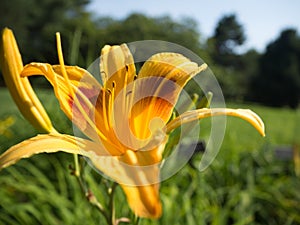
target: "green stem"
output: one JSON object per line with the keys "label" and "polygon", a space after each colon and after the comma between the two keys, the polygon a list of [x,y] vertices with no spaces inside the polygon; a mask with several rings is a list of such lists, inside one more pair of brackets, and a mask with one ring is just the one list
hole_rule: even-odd
{"label": "green stem", "polygon": [[109,215],[105,210],[104,208],[92,192],[92,191],[89,190],[86,194],[86,196],[89,202],[98,209],[98,210],[104,217],[107,222],[108,225],[113,225],[113,223],[111,223],[111,219]]}
{"label": "green stem", "polygon": [[134,220],[133,225],[138,225],[140,221],[140,217],[139,217],[135,215],[135,216]]}
{"label": "green stem", "polygon": [[72,173],[76,178],[80,186],[82,193],[84,193],[85,196],[89,203],[97,208],[100,213],[104,216],[106,220],[109,225],[112,225],[110,215],[106,212],[104,208],[101,204],[97,199],[91,190],[88,189],[86,183],[85,183],[81,173],[81,169],[79,163],[79,158],[77,154],[74,154],[74,167],[75,167],[72,172]]}
{"label": "green stem", "polygon": [[75,167],[74,174],[76,177],[80,177],[80,169],[79,165],[78,154],[73,154],[74,158],[74,163]]}
{"label": "green stem", "polygon": [[109,190],[109,197],[110,195],[109,203],[109,207],[110,217],[111,223],[112,225],[116,225],[117,221],[116,223],[115,213],[115,209],[114,198],[115,192],[117,185],[117,183],[113,182],[113,183],[110,189]]}

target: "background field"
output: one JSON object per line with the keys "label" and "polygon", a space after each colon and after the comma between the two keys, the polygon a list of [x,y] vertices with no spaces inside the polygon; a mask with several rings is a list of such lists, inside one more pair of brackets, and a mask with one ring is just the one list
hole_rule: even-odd
{"label": "background field", "polygon": [[[234,118],[227,118],[227,129],[222,147],[216,159],[210,167],[201,173],[191,165],[197,165],[202,154],[195,155],[190,164],[188,164],[174,176],[161,184],[161,196],[164,207],[164,213],[161,219],[156,221],[142,219],[139,224],[240,224],[300,224],[300,181],[296,174],[293,155],[287,158],[276,157],[275,150],[280,146],[289,146],[292,150],[300,147],[300,111],[282,108],[278,109],[249,104],[233,104],[229,103],[227,107],[238,108],[250,108],[261,116],[265,122],[267,135],[264,139],[249,125],[244,121]],[[76,180],[70,173],[69,165],[73,166],[73,156],[61,153],[57,154],[42,154],[19,162],[15,165],[0,172],[0,224],[105,224],[102,216],[85,199]],[[36,134],[36,132],[31,126],[19,113],[6,89],[0,89],[0,121],[5,121],[8,117],[15,121],[11,126],[0,134],[0,152],[4,152],[8,147]],[[56,100],[50,90],[39,90],[38,93],[58,130],[63,132],[72,133],[71,124],[60,111]],[[105,192],[111,183],[100,176],[87,165],[84,174],[89,186],[100,201],[105,204],[108,200]],[[121,189],[117,188],[116,204],[118,216],[131,215]],[[208,125],[209,120],[201,122],[204,138],[206,134],[205,129]]]}

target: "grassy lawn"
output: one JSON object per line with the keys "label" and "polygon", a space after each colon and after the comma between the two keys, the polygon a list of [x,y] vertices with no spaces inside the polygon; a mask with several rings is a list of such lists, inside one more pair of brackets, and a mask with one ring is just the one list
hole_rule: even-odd
{"label": "grassy lawn", "polygon": [[[161,183],[161,194],[164,210],[162,218],[158,220],[150,220],[142,219],[140,224],[237,224],[300,224],[300,183],[299,178],[295,174],[293,160],[280,160],[274,157],[274,148],[279,145],[286,145],[291,146],[300,145],[300,111],[295,111],[283,108],[277,109],[251,104],[230,104],[226,105],[231,108],[247,108],[251,109],[261,116],[265,123],[266,129],[266,137],[262,138],[252,127],[242,120],[235,118],[227,118],[227,125],[224,140],[219,153],[210,167],[201,173],[196,169],[187,165],[174,176]],[[0,172],[0,224],[105,224],[102,215],[86,201],[75,178],[71,176],[69,166],[73,164],[73,157],[66,154],[42,154],[19,162],[15,165]],[[0,152],[4,151],[10,146],[36,134],[36,132],[31,126],[20,114],[6,89],[0,88],[0,122],[11,116],[15,122],[0,137]],[[51,91],[41,89],[38,93],[56,127],[59,131],[71,133],[71,125],[67,118],[60,112],[58,104]],[[88,185],[103,204],[108,201],[105,187],[111,183],[105,180],[86,165],[85,174]],[[129,213],[126,201],[119,187],[116,198],[117,215],[123,216]],[[209,128],[209,119],[200,123],[204,130],[203,135],[204,140],[208,134],[205,128]],[[192,159],[193,163],[197,163],[202,155],[197,155]]]}

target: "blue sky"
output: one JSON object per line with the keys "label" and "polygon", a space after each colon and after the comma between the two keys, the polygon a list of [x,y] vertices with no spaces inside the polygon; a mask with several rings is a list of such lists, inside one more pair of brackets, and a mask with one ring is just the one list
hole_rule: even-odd
{"label": "blue sky", "polygon": [[246,0],[229,0],[219,1],[213,0],[209,1],[195,0],[182,0],[178,1],[174,0],[111,0],[107,1],[101,0],[92,0],[89,10],[93,11],[96,15],[103,16],[110,16],[121,19],[133,12],[140,12],[150,16],[155,16],[168,15],[177,20],[183,17],[192,17],[198,22],[200,33],[206,37],[212,35],[216,25],[219,20],[224,14],[235,13],[239,22],[243,25],[247,39],[244,47],[247,49],[252,47],[262,52],[266,45],[276,38],[277,38],[281,30],[285,28],[295,28],[300,32],[300,0]]}

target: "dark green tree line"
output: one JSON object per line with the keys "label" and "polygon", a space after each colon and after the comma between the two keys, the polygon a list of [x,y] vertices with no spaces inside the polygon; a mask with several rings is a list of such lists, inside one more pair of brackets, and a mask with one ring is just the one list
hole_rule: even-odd
{"label": "dark green tree line", "polygon": [[212,37],[213,41],[213,49],[212,56],[215,62],[220,65],[225,67],[229,66],[233,67],[237,67],[239,59],[237,52],[237,47],[243,45],[246,39],[243,27],[239,22],[234,14],[229,14],[231,15],[226,15],[221,18],[217,25],[215,29],[214,36]]}
{"label": "dark green tree line", "polygon": [[247,60],[255,60],[250,57],[248,53],[240,54],[238,50],[244,43],[246,41],[246,37],[243,26],[238,20],[235,14],[229,14],[222,17],[216,25],[213,36],[207,40],[207,50],[210,54],[212,65],[211,65],[220,84],[224,94],[227,99],[244,100],[244,96],[246,95],[248,82],[249,71],[248,65],[253,63]]}
{"label": "dark green tree line", "polygon": [[52,63],[56,61],[55,46],[55,32],[59,31],[64,34],[66,27],[71,25],[76,26],[77,20],[86,14],[85,7],[89,2],[89,0],[45,0],[41,1],[37,0],[11,0],[7,1],[1,1],[0,6],[0,12],[1,16],[0,25],[1,30],[5,27],[12,28],[22,49],[24,61],[48,61]]}
{"label": "dark green tree line", "polygon": [[290,29],[283,31],[276,41],[269,44],[264,53],[260,53],[253,49],[241,53],[240,48],[245,43],[246,39],[243,25],[234,14],[225,15],[217,22],[213,36],[205,40],[199,31],[197,22],[191,18],[183,18],[179,20],[175,20],[168,16],[151,17],[138,13],[134,13],[122,19],[117,19],[109,17],[97,17],[86,10],[90,0],[45,0],[41,1],[35,0],[12,0],[8,1],[0,1],[0,29],[7,27],[13,29],[20,47],[24,62],[41,61],[56,64],[57,60],[55,37],[57,31],[61,32],[66,64],[76,64],[82,67],[86,67],[100,55],[101,48],[106,44],[117,44],[145,40],[163,40],[181,45],[189,49],[204,59],[210,66],[217,78],[227,100],[250,100],[274,106],[286,106],[297,107],[300,97],[300,74],[299,37],[296,30]]}
{"label": "dark green tree line", "polygon": [[295,29],[287,29],[282,31],[279,37],[273,42],[268,45],[266,51],[262,56],[259,62],[259,74],[253,78],[251,88],[253,91],[251,94],[253,100],[272,106],[289,106],[295,109],[298,105],[300,100],[300,38]]}

